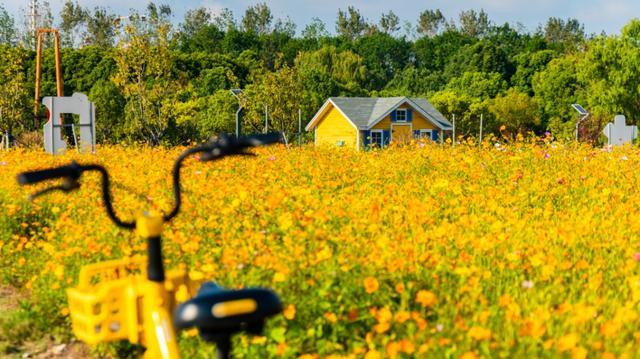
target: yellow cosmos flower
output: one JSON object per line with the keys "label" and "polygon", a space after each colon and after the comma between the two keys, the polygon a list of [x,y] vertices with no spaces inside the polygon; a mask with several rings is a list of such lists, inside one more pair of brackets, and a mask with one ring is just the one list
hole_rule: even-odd
{"label": "yellow cosmos flower", "polygon": [[419,290],[416,296],[416,302],[423,306],[424,307],[430,307],[436,304],[437,300],[436,295],[433,293],[427,290]]}
{"label": "yellow cosmos flower", "polygon": [[370,294],[376,292],[379,288],[379,284],[377,280],[373,277],[367,277],[364,281],[365,292]]}

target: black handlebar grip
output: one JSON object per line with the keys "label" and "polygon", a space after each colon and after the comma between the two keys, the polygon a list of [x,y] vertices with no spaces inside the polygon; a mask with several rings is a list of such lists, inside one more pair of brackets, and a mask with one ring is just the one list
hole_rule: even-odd
{"label": "black handlebar grip", "polygon": [[47,180],[61,178],[79,178],[81,171],[81,167],[74,163],[72,164],[59,167],[42,170],[26,172],[21,173],[17,176],[17,180],[20,185],[35,184]]}
{"label": "black handlebar grip", "polygon": [[272,144],[279,143],[283,142],[283,137],[282,133],[278,132],[272,132],[265,134],[258,134],[247,137],[243,137],[239,139],[240,146],[245,147],[250,147],[266,145]]}

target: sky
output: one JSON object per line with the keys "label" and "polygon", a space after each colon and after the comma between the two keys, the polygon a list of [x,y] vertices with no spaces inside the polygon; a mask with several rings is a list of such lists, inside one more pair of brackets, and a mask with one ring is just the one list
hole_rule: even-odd
{"label": "sky", "polygon": [[[399,16],[402,22],[407,20],[415,25],[420,12],[425,9],[440,9],[448,19],[456,18],[461,10],[472,9],[484,9],[494,23],[522,24],[528,31],[534,31],[550,17],[575,18],[585,25],[585,29],[588,34],[605,32],[609,34],[618,34],[623,26],[634,17],[640,17],[640,0],[427,0],[397,0],[393,1],[371,0],[263,0],[269,5],[275,18],[284,18],[288,16],[297,24],[299,33],[315,16],[324,21],[329,31],[334,32],[336,15],[339,8],[346,9],[349,5],[356,6],[368,21],[377,22],[382,13],[391,10]],[[214,13],[226,7],[232,10],[237,19],[241,17],[246,7],[261,1],[251,0],[154,0],[158,4],[169,4],[173,11],[173,22],[179,23],[187,10],[202,7],[210,8]],[[109,8],[118,15],[127,15],[130,8],[143,10],[148,0],[76,0],[83,6],[88,7],[101,6]],[[20,22],[18,18],[21,9],[27,8],[29,0],[0,0],[1,5]],[[64,0],[49,0],[55,17],[62,7]]]}

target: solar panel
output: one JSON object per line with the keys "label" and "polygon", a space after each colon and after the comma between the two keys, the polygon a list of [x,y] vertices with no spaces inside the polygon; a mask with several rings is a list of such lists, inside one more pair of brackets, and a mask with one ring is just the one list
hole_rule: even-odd
{"label": "solar panel", "polygon": [[240,89],[231,89],[232,94],[238,98],[239,98],[243,95],[243,91]]}
{"label": "solar panel", "polygon": [[572,104],[572,106],[579,114],[583,116],[588,115],[588,113],[581,105],[577,104]]}

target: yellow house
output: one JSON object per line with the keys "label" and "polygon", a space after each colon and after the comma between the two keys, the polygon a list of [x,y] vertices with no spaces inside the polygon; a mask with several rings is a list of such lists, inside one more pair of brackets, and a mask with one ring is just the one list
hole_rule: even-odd
{"label": "yellow house", "polygon": [[406,142],[415,138],[426,138],[436,141],[443,138],[443,132],[452,130],[452,124],[424,98],[394,97],[379,98],[371,97],[332,97],[327,100],[306,127],[307,131],[314,130],[315,145],[332,145],[348,147],[359,149],[374,145],[383,148],[391,142]]}

